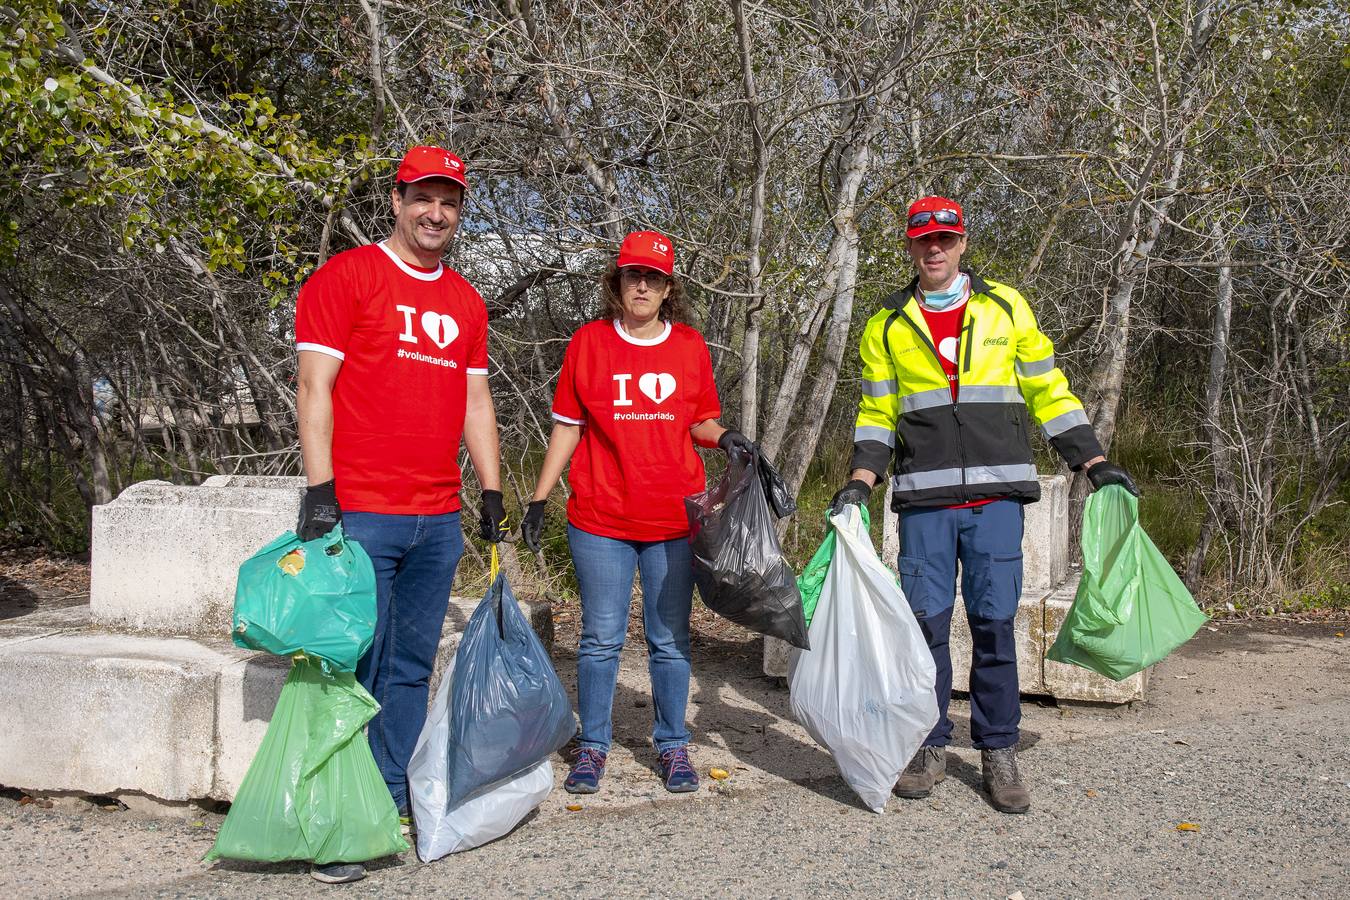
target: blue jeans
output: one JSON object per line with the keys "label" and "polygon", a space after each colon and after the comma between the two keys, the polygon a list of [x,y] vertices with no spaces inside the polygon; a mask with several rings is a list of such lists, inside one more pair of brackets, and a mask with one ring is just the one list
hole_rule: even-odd
{"label": "blue jeans", "polygon": [[568,540],[581,593],[582,623],[578,655],[578,701],[581,729],[579,745],[609,752],[612,736],[612,708],[619,666],[619,655],[626,637],[634,576],[640,569],[643,594],[643,619],[647,643],[654,715],[653,741],[659,753],[688,744],[690,736],[685,721],[690,679],[690,617],[693,587],[692,555],[687,538],[653,542],[618,540],[589,533],[568,525]]}
{"label": "blue jeans", "polygon": [[976,749],[998,749],[1017,745],[1019,737],[1020,707],[1014,624],[1023,578],[1022,544],[1024,505],[1015,500],[1002,500],[980,507],[962,509],[912,508],[900,512],[901,555],[898,561],[902,587],[933,655],[937,673],[936,690],[940,716],[937,724],[924,742],[927,747],[949,745],[953,726],[948,714],[952,682],[950,626],[954,608],[958,559],[960,563],[962,591],[972,640],[972,656],[970,676],[971,736]]}
{"label": "blue jeans", "polygon": [[405,815],[409,809],[406,768],[426,717],[430,678],[446,614],[455,571],[464,549],[459,512],[423,516],[344,511],[342,522],[345,534],[359,542],[373,561],[377,591],[377,621],[372,647],[358,665],[356,677],[382,707],[368,725],[368,737],[372,753],[398,809]]}

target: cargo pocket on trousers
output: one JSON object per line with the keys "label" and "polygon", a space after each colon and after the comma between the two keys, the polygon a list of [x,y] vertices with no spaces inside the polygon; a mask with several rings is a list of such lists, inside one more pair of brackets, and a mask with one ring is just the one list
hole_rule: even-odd
{"label": "cargo pocket on trousers", "polygon": [[985,619],[1012,619],[1016,613],[1023,583],[1023,555],[1019,553],[1010,555],[990,555],[983,571],[972,572],[971,584],[971,596],[965,597],[968,614]]}
{"label": "cargo pocket on trousers", "polygon": [[933,607],[933,592],[926,576],[926,563],[922,558],[901,556],[898,560],[901,587],[911,609],[919,619],[937,612]]}

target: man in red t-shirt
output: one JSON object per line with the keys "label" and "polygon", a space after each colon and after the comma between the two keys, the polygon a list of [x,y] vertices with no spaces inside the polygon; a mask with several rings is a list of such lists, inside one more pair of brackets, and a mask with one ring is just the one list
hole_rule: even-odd
{"label": "man in red t-shirt", "polygon": [[[505,517],[500,486],[498,431],[488,382],[487,313],[483,300],[470,284],[440,260],[458,227],[467,184],[463,161],[437,147],[412,147],[401,162],[391,199],[395,226],[387,240],[340,253],[308,278],[297,301],[296,336],[299,359],[298,417],[301,448],[308,485],[296,531],[304,541],[321,537],[338,524],[368,552],[376,571],[378,615],[373,645],[358,667],[357,677],[382,707],[367,729],[371,749],[402,817],[408,816],[406,767],[425,719],[429,680],[457,564],[463,552],[457,456],[462,438],[482,488],[480,537],[492,543],[502,540]],[[351,862],[313,867],[314,878],[331,883],[364,878],[364,868]]]}

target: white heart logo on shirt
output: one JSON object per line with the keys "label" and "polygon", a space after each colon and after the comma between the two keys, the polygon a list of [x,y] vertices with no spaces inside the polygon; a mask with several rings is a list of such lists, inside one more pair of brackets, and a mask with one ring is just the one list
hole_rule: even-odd
{"label": "white heart logo on shirt", "polygon": [[428,311],[423,313],[420,320],[423,329],[428,336],[439,348],[444,349],[459,336],[459,328],[453,318],[448,315]]}
{"label": "white heart logo on shirt", "polygon": [[664,373],[645,373],[639,379],[638,385],[641,392],[655,402],[659,404],[673,394],[676,388],[676,381],[673,375]]}
{"label": "white heart logo on shirt", "polygon": [[957,359],[958,347],[958,342],[956,337],[946,337],[939,342],[938,348],[940,355],[950,362],[955,363]]}

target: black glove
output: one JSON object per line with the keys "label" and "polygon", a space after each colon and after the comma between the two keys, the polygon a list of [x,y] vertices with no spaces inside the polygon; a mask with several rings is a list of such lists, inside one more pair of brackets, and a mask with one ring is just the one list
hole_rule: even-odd
{"label": "black glove", "polygon": [[866,482],[859,479],[851,480],[833,496],[828,507],[829,515],[833,516],[841,514],[847,505],[865,505],[868,501],[872,488]]}
{"label": "black glove", "polygon": [[483,490],[481,494],[480,521],[480,537],[483,541],[494,544],[502,541],[506,533],[507,516],[504,507],[502,491],[496,490]]}
{"label": "black glove", "polygon": [[755,445],[751,440],[739,432],[728,428],[718,440],[718,447],[730,456],[735,449],[749,456],[754,454]]}
{"label": "black glove", "polygon": [[545,518],[545,512],[546,500],[534,500],[529,503],[520,527],[522,540],[527,548],[533,553],[541,553],[541,541]]}
{"label": "black glove", "polygon": [[1090,467],[1087,471],[1087,476],[1093,485],[1095,491],[1107,485],[1115,484],[1123,487],[1136,497],[1142,496],[1129,473],[1121,467],[1108,461],[1104,460]]}
{"label": "black glove", "polygon": [[307,487],[302,503],[296,528],[297,535],[304,542],[315,540],[327,534],[340,522],[342,517],[335,491],[335,480],[331,479],[323,483]]}

